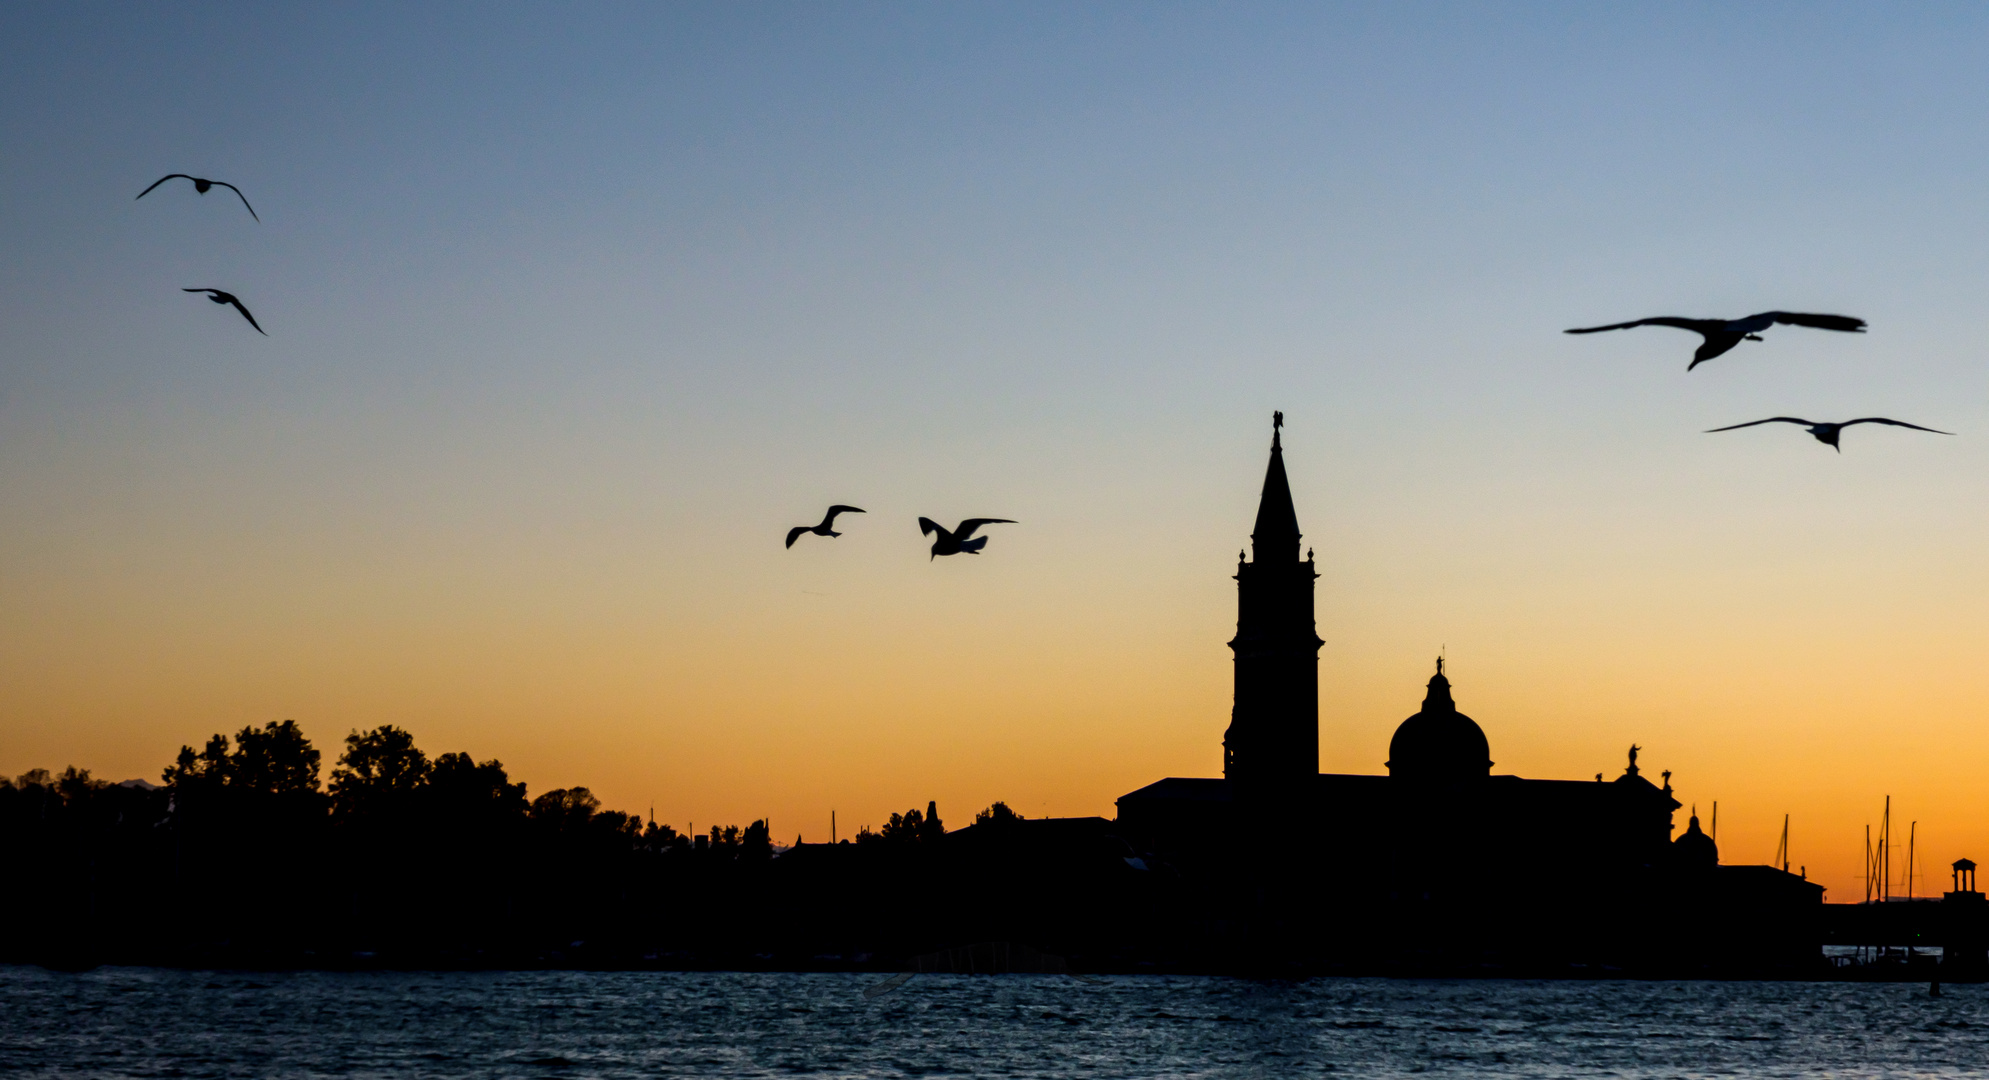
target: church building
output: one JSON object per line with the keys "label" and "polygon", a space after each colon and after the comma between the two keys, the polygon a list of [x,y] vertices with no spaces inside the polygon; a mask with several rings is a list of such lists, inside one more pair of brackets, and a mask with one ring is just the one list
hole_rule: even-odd
{"label": "church building", "polygon": [[1555,967],[1691,962],[1717,966],[1727,948],[1748,949],[1749,962],[1800,966],[1815,954],[1813,926],[1823,890],[1777,867],[1723,867],[1697,822],[1675,843],[1670,773],[1655,785],[1639,767],[1634,745],[1619,776],[1575,781],[1499,775],[1485,729],[1459,709],[1441,658],[1416,710],[1396,727],[1377,774],[1325,774],[1318,772],[1318,652],[1313,555],[1304,550],[1283,456],[1279,413],[1248,555],[1238,557],[1233,709],[1223,739],[1222,777],[1162,779],[1118,798],[1116,833],[1153,862],[1177,872],[1195,898],[1198,937],[1224,948],[1309,967]]}

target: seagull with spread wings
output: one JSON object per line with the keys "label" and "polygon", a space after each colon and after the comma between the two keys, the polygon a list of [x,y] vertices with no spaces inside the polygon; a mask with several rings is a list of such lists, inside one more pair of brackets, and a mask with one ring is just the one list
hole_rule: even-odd
{"label": "seagull with spread wings", "polygon": [[829,507],[825,518],[815,526],[796,526],[789,530],[786,537],[786,547],[791,548],[799,537],[807,533],[828,537],[836,537],[842,534],[833,530],[833,523],[839,514],[848,512],[865,513],[861,508],[847,505],[837,504]]}
{"label": "seagull with spread wings", "polygon": [[213,187],[218,186],[227,188],[235,193],[255,220],[259,223],[259,217],[238,188],[226,182],[213,180],[175,173],[161,178],[134,198],[141,199],[157,187],[171,179],[182,178],[190,180],[194,185],[197,193],[204,195]]}
{"label": "seagull with spread wings", "polygon": [[206,293],[213,303],[233,305],[241,314],[259,333],[268,336],[261,328],[253,316],[235,295],[218,289],[208,288],[187,288],[182,291],[193,293]]}
{"label": "seagull with spread wings", "polygon": [[1877,423],[1908,428],[1932,433],[1947,434],[1951,433],[1882,417],[1870,417],[1841,422],[1816,422],[1794,417],[1774,417],[1710,430],[1706,433],[1726,431],[1776,422],[1790,423],[1805,427],[1812,436],[1841,453],[1840,438],[1844,428],[1861,423]]}
{"label": "seagull with spread wings", "polygon": [[963,553],[978,554],[988,541],[988,537],[973,537],[974,532],[984,525],[999,523],[1017,523],[1010,519],[990,519],[974,518],[963,520],[955,530],[950,531],[928,518],[919,517],[919,524],[923,535],[934,535],[929,560],[944,555]]}
{"label": "seagull with spread wings", "polygon": [[1700,363],[1726,353],[1743,341],[1761,341],[1760,332],[1777,323],[1861,334],[1868,325],[1864,320],[1840,315],[1769,311],[1734,320],[1655,317],[1595,327],[1568,329],[1567,334],[1586,334],[1652,325],[1690,330],[1701,335],[1704,340],[1688,366],[1688,372]]}

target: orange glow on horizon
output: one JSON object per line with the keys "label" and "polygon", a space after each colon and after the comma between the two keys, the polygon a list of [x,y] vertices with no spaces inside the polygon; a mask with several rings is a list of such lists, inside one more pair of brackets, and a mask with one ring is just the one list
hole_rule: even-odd
{"label": "orange glow on horizon", "polygon": [[[1191,561],[1174,548],[1121,552],[1109,536],[1039,528],[1001,535],[986,556],[927,562],[915,534],[785,551],[774,541],[703,550],[706,572],[609,589],[620,566],[598,580],[552,576],[533,597],[478,588],[479,568],[462,567],[455,582],[357,576],[309,591],[243,569],[233,591],[121,597],[122,617],[94,625],[58,615],[14,655],[7,709],[6,768],[86,766],[105,779],[155,778],[180,744],[269,719],[296,718],[331,763],[346,731],[390,722],[411,730],[424,750],[499,758],[534,791],[585,784],[612,807],[698,828],[770,817],[780,841],[827,839],[832,810],[844,835],[935,799],[950,828],[997,799],[1030,816],[1112,814],[1115,797],[1166,775],[1217,775],[1228,710],[1234,601],[1227,543]],[[1989,704],[1968,663],[1968,636],[1923,603],[1912,620],[1854,596],[1868,614],[1820,636],[1798,615],[1721,627],[1717,609],[1766,603],[1788,586],[1773,576],[1721,578],[1694,595],[1661,574],[1573,575],[1514,550],[1504,571],[1444,568],[1442,555],[1411,542],[1391,548],[1351,528],[1359,511],[1330,515],[1318,468],[1292,461],[1302,517],[1340,519],[1307,540],[1320,548],[1321,771],[1380,773],[1393,727],[1417,708],[1439,636],[1448,646],[1458,705],[1488,732],[1497,773],[1575,779],[1619,774],[1632,741],[1649,776],[1669,768],[1681,803],[1719,809],[1723,860],[1767,863],[1790,813],[1793,865],[1829,887],[1832,902],[1862,898],[1862,833],[1890,792],[1899,833],[1919,821],[1917,882],[1942,883],[1950,860],[1989,851],[1989,828],[1972,763],[1989,751],[1989,735],[1961,719]],[[1248,467],[1223,502],[1233,537],[1247,528],[1258,467]],[[1552,843],[1552,822],[1510,822]],[[299,603],[318,615],[303,626],[280,614]]]}

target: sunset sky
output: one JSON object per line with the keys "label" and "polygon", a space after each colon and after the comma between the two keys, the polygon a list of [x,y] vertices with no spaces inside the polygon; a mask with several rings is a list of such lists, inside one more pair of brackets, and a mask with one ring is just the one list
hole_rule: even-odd
{"label": "sunset sky", "polygon": [[[1216,775],[1230,703],[1235,558],[1251,523],[1277,408],[1301,525],[1318,553],[1322,770],[1377,773],[1439,650],[1501,773],[1577,779],[1620,773],[1631,742],[1719,827],[1725,862],[1768,862],[1787,812],[1793,856],[1840,901],[1862,899],[1863,829],[1891,794],[1900,837],[1917,820],[1923,874],[1989,846],[1989,9],[1966,4],[896,5],[19,5],[0,16],[0,774],[71,765],[153,781],[181,744],[288,717],[333,760],[348,730],[399,724],[427,750],[498,758],[535,793],[572,784],[681,828],[770,817],[778,839],[819,841],[932,799],[954,828],[996,798],[1029,815],[1110,814],[1115,797],[1165,775]],[[1561,329],[1655,315],[1738,316],[1772,307],[1865,317],[1867,336],[1782,327],[1686,374],[1695,336],[1668,328],[1569,338]],[[1855,427],[1838,455],[1791,426],[1702,431],[1771,415],[1895,417],[1958,434]],[[928,560],[918,518],[1008,517],[981,556]],[[132,197],[167,171],[235,182],[262,216],[180,182]],[[839,539],[781,540],[835,501],[857,504]],[[195,295],[189,285],[237,292],[270,336]]]}

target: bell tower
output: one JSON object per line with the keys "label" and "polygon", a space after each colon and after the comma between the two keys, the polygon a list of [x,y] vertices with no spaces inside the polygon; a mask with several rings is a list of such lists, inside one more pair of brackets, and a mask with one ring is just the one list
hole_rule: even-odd
{"label": "bell tower", "polygon": [[1235,677],[1232,719],[1224,738],[1224,774],[1230,780],[1256,787],[1285,787],[1308,781],[1318,773],[1318,649],[1325,643],[1315,634],[1314,597],[1317,575],[1310,552],[1300,560],[1300,533],[1281,451],[1282,412],[1274,413],[1274,435],[1248,560],[1240,552],[1237,573],[1239,612],[1236,636],[1228,645],[1234,651]]}

